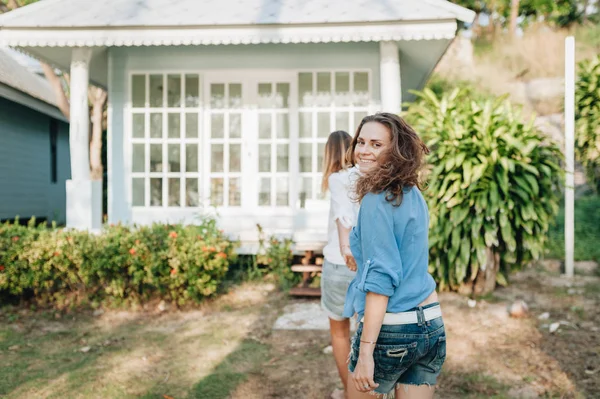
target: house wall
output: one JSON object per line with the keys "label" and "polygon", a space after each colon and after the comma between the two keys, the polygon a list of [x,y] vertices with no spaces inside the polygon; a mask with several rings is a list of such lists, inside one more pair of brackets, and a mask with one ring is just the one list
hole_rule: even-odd
{"label": "house wall", "polygon": [[[126,129],[130,72],[134,71],[157,72],[198,71],[220,71],[229,72],[237,70],[324,70],[366,69],[371,71],[371,99],[375,110],[380,101],[380,65],[379,42],[360,43],[241,45],[220,46],[142,47],[110,48],[108,53],[109,107],[108,158],[108,214],[110,223],[146,223],[159,220],[172,222],[181,221],[192,221],[197,215],[198,210],[170,208],[139,209],[131,207],[130,199],[128,170],[130,166]],[[439,59],[449,44],[449,40],[406,42],[399,43],[403,99],[410,99],[409,91],[422,87]],[[320,241],[325,237],[324,224],[327,219],[327,208],[317,212],[300,211],[283,213],[272,218],[270,226],[275,230],[284,230],[291,225],[296,232],[303,231],[308,241],[313,239]],[[228,218],[223,218],[224,228],[250,230],[255,234],[254,221],[241,215],[235,215],[228,223]]]}
{"label": "house wall", "polygon": [[12,219],[17,215],[22,219],[28,219],[33,216],[46,218],[61,223],[65,223],[66,199],[65,181],[70,177],[70,168],[68,124],[58,121],[57,154],[57,183],[51,183],[50,117],[46,115],[4,98],[0,98],[0,219]]}

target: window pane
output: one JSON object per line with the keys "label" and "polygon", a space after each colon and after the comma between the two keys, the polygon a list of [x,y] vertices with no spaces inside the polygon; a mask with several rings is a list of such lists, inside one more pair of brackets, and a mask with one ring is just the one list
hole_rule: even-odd
{"label": "window pane", "polygon": [[277,138],[289,138],[289,118],[288,114],[277,114],[277,121],[276,130]]}
{"label": "window pane", "polygon": [[132,137],[135,138],[144,138],[145,136],[145,115],[143,114],[133,114],[132,117]]}
{"label": "window pane", "polygon": [[278,108],[288,108],[289,100],[289,93],[290,89],[288,83],[277,83],[276,86],[276,91],[275,106]]}
{"label": "window pane", "polygon": [[317,150],[317,170],[318,172],[322,172],[323,166],[323,160],[325,148],[325,143],[318,143]]}
{"label": "window pane", "polygon": [[299,148],[300,172],[312,172],[312,143],[300,143]]}
{"label": "window pane", "polygon": [[180,162],[181,164],[180,144],[168,144],[168,159],[169,167],[168,172],[181,172]]}
{"label": "window pane", "polygon": [[288,177],[280,177],[276,179],[276,206],[289,206],[289,200]]}
{"label": "window pane", "polygon": [[133,144],[132,158],[132,172],[145,172],[145,144]]}
{"label": "window pane", "polygon": [[164,88],[163,81],[163,75],[150,75],[150,97],[149,99],[150,107],[163,107],[163,92]]}
{"label": "window pane", "polygon": [[186,193],[186,206],[191,207],[195,207],[199,206],[199,198],[198,179],[194,178],[187,178],[186,181],[186,185],[185,189]]}
{"label": "window pane", "polygon": [[362,112],[355,112],[354,115],[354,129],[352,130],[356,131],[356,130],[360,124],[363,118],[367,116],[367,112]]}
{"label": "window pane", "polygon": [[224,190],[223,182],[223,178],[211,178],[211,197],[210,201],[212,206],[222,206],[224,203],[224,195],[223,188]]}
{"label": "window pane", "polygon": [[162,144],[150,144],[150,172],[163,172],[163,166],[162,161],[163,157],[162,150]]}
{"label": "window pane", "polygon": [[230,113],[229,116],[229,137],[232,138],[241,138],[241,114],[237,113]]}
{"label": "window pane", "polygon": [[354,72],[354,99],[353,101],[354,105],[365,106],[369,104],[369,80],[367,72]]}
{"label": "window pane", "polygon": [[198,165],[199,161],[198,152],[198,144],[186,144],[186,172],[198,172]]}
{"label": "window pane", "polygon": [[211,137],[214,138],[223,138],[224,136],[224,114],[212,114],[211,117]]}
{"label": "window pane", "polygon": [[160,113],[153,113],[151,114],[150,115],[150,137],[153,138],[161,138],[163,137],[162,132],[163,129],[162,122],[163,115]]}
{"label": "window pane", "polygon": [[260,180],[259,195],[259,206],[269,206],[271,203],[271,179],[269,178],[261,178]]}
{"label": "window pane", "polygon": [[145,206],[145,178],[132,178],[132,206]]}
{"label": "window pane", "polygon": [[224,148],[223,144],[212,144],[211,147],[211,172],[224,172]]}
{"label": "window pane", "polygon": [[299,196],[300,196],[300,208],[304,208],[306,198],[307,199],[312,199],[312,178],[308,177],[302,177],[301,180],[301,184]]}
{"label": "window pane", "polygon": [[229,147],[230,152],[229,153],[229,172],[241,172],[241,159],[242,153],[241,148],[241,144],[230,144]]}
{"label": "window pane", "polygon": [[259,114],[259,138],[268,139],[272,137],[271,135],[272,129],[272,115],[269,113],[262,113],[264,114]]}
{"label": "window pane", "polygon": [[336,106],[346,106],[351,103],[350,88],[350,72],[335,72],[335,102]]}
{"label": "window pane", "polygon": [[331,132],[330,121],[330,113],[328,112],[320,112],[318,113],[317,114],[317,136],[323,138],[327,138]]}
{"label": "window pane", "polygon": [[188,107],[198,107],[200,103],[199,90],[199,79],[198,75],[186,75],[185,80],[185,105]]}
{"label": "window pane", "polygon": [[229,178],[229,206],[241,206],[241,178]]}
{"label": "window pane", "polygon": [[271,144],[259,144],[259,172],[271,172]]}
{"label": "window pane", "polygon": [[169,178],[168,181],[169,186],[168,187],[169,191],[168,204],[170,206],[179,206],[181,205],[180,196],[180,179],[178,178]]}
{"label": "window pane", "polygon": [[145,85],[146,79],[145,75],[132,75],[132,106],[135,108],[141,108],[145,107]]}
{"label": "window pane", "polygon": [[197,113],[187,113],[186,116],[186,137],[189,138],[197,138],[198,136],[198,122],[199,118]]}
{"label": "window pane", "polygon": [[238,83],[234,83],[236,84],[229,84],[229,107],[232,108],[241,108],[242,104],[242,85]]}
{"label": "window pane", "polygon": [[150,192],[151,196],[150,201],[150,206],[162,206],[163,201],[162,200],[162,182],[163,182],[162,178],[150,178]]}
{"label": "window pane", "polygon": [[289,144],[277,144],[277,167],[276,172],[288,172],[289,168]]}
{"label": "window pane", "polygon": [[299,73],[298,82],[299,104],[302,108],[302,106],[312,106],[313,104],[312,84],[313,74],[311,73]]}
{"label": "window pane", "polygon": [[167,99],[168,107],[181,107],[181,75],[167,75]]}
{"label": "window pane", "polygon": [[224,108],[225,102],[225,84],[211,84],[210,93],[211,108]]}
{"label": "window pane", "polygon": [[299,117],[299,138],[312,138],[312,112],[300,112]]}
{"label": "window pane", "polygon": [[350,114],[347,112],[340,112],[336,113],[336,123],[335,130],[342,130],[348,132],[349,132],[349,118]]}
{"label": "window pane", "polygon": [[317,75],[317,83],[316,106],[330,106],[332,102],[331,89],[331,73],[327,72],[318,72]]}
{"label": "window pane", "polygon": [[171,138],[179,138],[180,136],[180,114],[178,113],[169,113],[168,116],[168,137]]}
{"label": "window pane", "polygon": [[272,89],[272,83],[258,83],[258,108],[270,108],[274,106],[273,102]]}

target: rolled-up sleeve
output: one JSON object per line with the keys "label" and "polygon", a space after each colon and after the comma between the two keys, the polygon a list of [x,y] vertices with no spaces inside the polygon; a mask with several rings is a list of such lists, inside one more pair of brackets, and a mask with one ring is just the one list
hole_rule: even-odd
{"label": "rolled-up sleeve", "polygon": [[394,219],[391,212],[392,205],[384,202],[384,198],[375,194],[368,194],[362,199],[358,220],[359,229],[355,230],[358,234],[364,263],[358,289],[364,292],[372,292],[390,297],[402,281],[402,262],[394,231]]}
{"label": "rolled-up sleeve", "polygon": [[352,201],[348,188],[344,183],[343,178],[340,173],[336,173],[329,176],[328,182],[331,195],[331,205],[333,212],[333,220],[335,221],[339,220],[342,225],[347,228],[350,228],[356,224],[356,219],[354,209],[354,204]]}

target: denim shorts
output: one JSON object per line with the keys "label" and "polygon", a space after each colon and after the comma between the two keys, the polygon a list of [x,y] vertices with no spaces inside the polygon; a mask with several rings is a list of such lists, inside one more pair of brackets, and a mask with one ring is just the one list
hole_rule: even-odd
{"label": "denim shorts", "polygon": [[350,271],[346,265],[338,265],[325,260],[324,263],[321,278],[321,305],[323,309],[331,319],[339,321],[348,319],[342,316],[348,287],[357,272]]}
{"label": "denim shorts", "polygon": [[[424,323],[423,309],[438,305],[440,303],[434,303],[423,307],[411,309],[410,311],[417,311],[419,323],[414,324],[392,325],[382,325],[373,354],[374,364],[374,382],[380,384],[373,392],[380,394],[388,394],[394,390],[397,384],[435,386],[446,356],[446,336],[442,316]],[[353,373],[359,357],[360,339],[364,323],[360,323],[352,341],[349,365],[349,371]]]}

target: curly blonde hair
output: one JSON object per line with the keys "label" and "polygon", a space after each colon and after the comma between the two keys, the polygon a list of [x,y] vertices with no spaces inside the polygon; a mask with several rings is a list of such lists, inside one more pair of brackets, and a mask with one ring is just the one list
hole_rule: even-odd
{"label": "curly blonde hair", "polygon": [[409,124],[397,115],[389,113],[377,113],[363,118],[358,127],[346,155],[347,161],[353,165],[358,161],[354,159],[354,152],[362,129],[365,124],[374,122],[381,124],[386,127],[390,134],[390,147],[378,157],[377,166],[362,174],[356,182],[355,192],[357,201],[361,201],[367,193],[386,193],[386,200],[395,206],[399,206],[402,202],[403,188],[417,186],[421,191],[425,189],[424,182],[420,181],[420,170],[425,166],[425,156],[429,153],[429,149]]}

